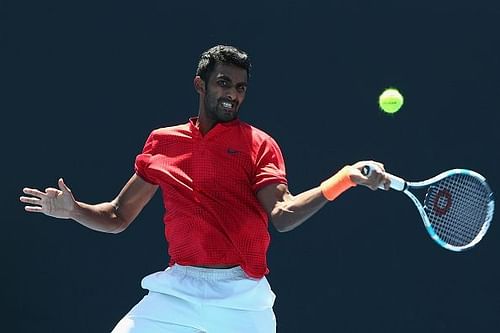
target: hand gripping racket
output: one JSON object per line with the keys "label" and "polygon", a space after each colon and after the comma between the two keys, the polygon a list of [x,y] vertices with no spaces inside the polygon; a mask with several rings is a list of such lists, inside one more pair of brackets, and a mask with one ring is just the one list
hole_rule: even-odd
{"label": "hand gripping racket", "polygon": [[[494,203],[493,194],[484,177],[476,172],[465,169],[454,169],[443,172],[438,175],[427,180],[416,182],[409,182],[399,177],[386,173],[391,182],[390,188],[404,193],[414,202],[420,214],[427,231],[433,240],[445,249],[453,251],[461,251],[469,249],[476,245],[483,237],[487,231],[494,214]],[[419,200],[415,194],[415,190],[427,190],[423,201]],[[362,169],[362,173],[368,176],[376,166],[368,165]]]}

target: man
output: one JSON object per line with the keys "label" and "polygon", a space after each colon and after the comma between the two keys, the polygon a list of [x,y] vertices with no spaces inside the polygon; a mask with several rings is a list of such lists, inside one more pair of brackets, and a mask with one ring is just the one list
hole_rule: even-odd
{"label": "man", "polygon": [[[294,196],[288,190],[284,161],[279,146],[269,135],[239,120],[238,115],[246,94],[251,64],[247,54],[235,47],[219,45],[204,52],[200,59],[193,85],[199,95],[198,117],[192,118],[185,124],[154,130],[147,140],[142,153],[136,157],[135,172],[116,198],[109,202],[91,205],[75,200],[70,190],[61,178],[58,183],[59,189],[49,188],[44,191],[27,188],[23,190],[26,195],[20,198],[28,212],[39,212],[58,218],[72,219],[89,228],[104,232],[117,233],[126,229],[150,200],[158,188],[162,189],[166,212],[164,217],[166,238],[169,244],[170,263],[166,270],[149,275],[143,279],[142,286],[150,292],[115,326],[114,333],[148,332],[270,333],[276,331],[276,323],[272,308],[275,297],[265,277],[268,271],[266,257],[269,242],[268,219],[280,232],[289,231],[299,226],[327,203],[349,188],[359,184],[367,186],[374,190],[381,186],[388,188],[389,182],[380,163],[364,161],[345,167],[319,186]],[[369,176],[362,175],[361,169],[369,163],[376,167]]]}

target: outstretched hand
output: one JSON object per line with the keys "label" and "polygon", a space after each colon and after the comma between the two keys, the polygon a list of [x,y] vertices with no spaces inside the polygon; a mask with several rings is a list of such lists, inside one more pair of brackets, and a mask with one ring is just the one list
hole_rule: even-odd
{"label": "outstretched hand", "polygon": [[37,189],[27,188],[23,188],[23,193],[29,196],[21,196],[20,201],[26,204],[25,209],[26,211],[31,212],[42,213],[49,216],[57,218],[67,219],[72,217],[71,215],[76,206],[76,202],[69,188],[65,184],[62,178],[59,178],[58,185],[59,189],[53,188],[48,188],[43,192]]}
{"label": "outstretched hand", "polygon": [[[381,163],[373,161],[361,161],[352,165],[350,177],[352,181],[359,185],[363,185],[368,187],[373,190],[376,190],[382,188],[385,190],[390,190],[390,181],[385,172],[384,165]],[[367,165],[374,166],[371,173],[368,177],[362,173],[362,169]]]}

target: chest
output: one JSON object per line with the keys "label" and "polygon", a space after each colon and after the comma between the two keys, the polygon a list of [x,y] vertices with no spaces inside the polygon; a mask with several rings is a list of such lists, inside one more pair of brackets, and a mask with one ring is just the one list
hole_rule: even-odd
{"label": "chest", "polygon": [[229,187],[240,184],[250,184],[254,174],[254,162],[251,153],[247,147],[240,143],[234,142],[212,142],[200,140],[192,140],[184,142],[178,142],[166,145],[160,149],[158,153],[153,156],[151,167],[162,173],[166,177],[165,182],[181,182],[185,184],[193,183],[202,186],[210,186]]}

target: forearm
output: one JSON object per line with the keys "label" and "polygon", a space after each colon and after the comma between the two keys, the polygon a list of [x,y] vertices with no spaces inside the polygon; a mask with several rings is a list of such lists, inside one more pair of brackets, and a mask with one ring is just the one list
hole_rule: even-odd
{"label": "forearm", "polygon": [[[273,224],[279,232],[284,232],[292,230],[296,228],[321,209],[327,202],[335,200],[338,196],[352,187],[359,185],[363,185],[375,190],[382,186],[386,189],[389,189],[390,181],[386,176],[382,164],[371,161],[361,161],[351,166],[347,165],[332,176],[324,181],[319,186],[295,196],[291,195],[288,190],[288,186],[283,184],[274,185],[270,185],[258,192],[258,197],[263,206],[267,211]],[[370,164],[378,167],[369,177],[362,174],[363,167]]]}
{"label": "forearm", "polygon": [[75,207],[70,216],[74,220],[84,226],[93,230],[109,233],[117,233],[123,231],[126,225],[125,221],[117,214],[116,206],[112,202],[108,202],[92,205],[77,201]]}
{"label": "forearm", "polygon": [[271,215],[273,225],[275,226],[278,231],[283,232],[289,231],[296,228],[321,209],[328,201],[323,195],[320,187],[317,187],[301,193],[295,196],[290,194],[285,197],[285,200],[277,203]]}

